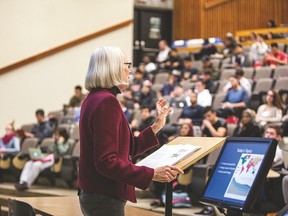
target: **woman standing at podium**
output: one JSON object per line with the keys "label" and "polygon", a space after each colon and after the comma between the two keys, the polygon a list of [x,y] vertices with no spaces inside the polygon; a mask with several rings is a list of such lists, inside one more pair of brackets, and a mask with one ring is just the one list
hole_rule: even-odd
{"label": "woman standing at podium", "polygon": [[130,75],[132,64],[121,49],[114,47],[101,47],[96,49],[91,57],[85,82],[85,86],[89,93],[82,105],[80,120],[80,151],[78,184],[81,209],[84,215],[98,215],[121,216],[125,215],[124,208],[127,200],[132,202],[136,202],[135,187],[145,190],[150,184],[152,180],[162,182],[169,182],[175,179],[177,175],[183,171],[178,168],[173,166],[166,166],[154,169],[142,166],[136,166],[131,161],[132,158],[158,145],[156,134],[165,124],[167,115],[172,111],[164,99],[159,99],[156,105],[156,109],[158,114],[153,125],[147,128],[143,131],[137,137],[133,137],[128,123],[117,99],[116,95],[128,87],[128,76]]}

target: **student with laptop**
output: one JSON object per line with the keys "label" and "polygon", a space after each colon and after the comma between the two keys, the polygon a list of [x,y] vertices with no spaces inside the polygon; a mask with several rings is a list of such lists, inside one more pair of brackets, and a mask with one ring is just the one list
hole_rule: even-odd
{"label": "student with laptop", "polygon": [[37,149],[31,148],[33,149],[29,149],[30,161],[26,162],[21,174],[19,183],[15,185],[15,189],[23,191],[28,189],[43,170],[54,165],[55,159],[67,153],[69,149],[69,146],[68,141],[69,137],[68,132],[64,129],[58,129],[55,133],[55,140],[54,144],[50,145],[48,148],[48,154],[42,154],[41,150],[39,148]]}

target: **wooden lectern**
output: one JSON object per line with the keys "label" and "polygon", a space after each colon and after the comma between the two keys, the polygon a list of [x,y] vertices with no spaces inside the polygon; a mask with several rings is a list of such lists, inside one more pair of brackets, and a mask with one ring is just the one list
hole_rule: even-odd
{"label": "wooden lectern", "polygon": [[[177,163],[176,166],[184,170],[192,165],[210,153],[214,151],[220,147],[225,143],[226,137],[179,137],[166,144],[168,145],[187,144],[191,144],[196,146],[200,146],[201,148]],[[166,183],[166,191],[165,212],[165,216],[172,216],[172,203],[173,185],[171,181],[170,183]]]}

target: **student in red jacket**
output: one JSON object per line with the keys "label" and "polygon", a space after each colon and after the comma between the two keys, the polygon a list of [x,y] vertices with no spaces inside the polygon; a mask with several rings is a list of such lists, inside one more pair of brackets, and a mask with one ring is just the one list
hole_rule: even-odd
{"label": "student in red jacket", "polygon": [[131,64],[122,50],[115,47],[102,47],[96,48],[91,57],[85,82],[85,86],[89,93],[83,103],[81,108],[80,127],[80,144],[79,175],[78,179],[79,195],[81,209],[84,215],[94,215],[125,216],[124,210],[126,201],[136,202],[134,186],[144,190],[147,189],[152,180],[160,182],[169,182],[175,179],[179,173],[183,173],[182,170],[174,166],[166,166],[153,169],[143,166],[137,166],[132,163],[132,158],[158,145],[156,134],[165,124],[166,117],[171,111],[167,103],[164,99],[159,99],[156,104],[156,110],[158,114],[155,121],[152,126],[147,128],[140,133],[137,137],[133,137],[127,121],[116,97],[116,95],[128,87],[128,77],[131,72]]}

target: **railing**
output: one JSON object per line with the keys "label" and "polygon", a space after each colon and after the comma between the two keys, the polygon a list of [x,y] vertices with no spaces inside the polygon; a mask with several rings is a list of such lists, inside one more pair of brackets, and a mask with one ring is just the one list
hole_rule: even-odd
{"label": "railing", "polygon": [[32,56],[19,61],[4,67],[0,68],[0,75],[1,75],[8,72],[23,66],[39,60],[49,56],[60,52],[64,50],[85,42],[95,38],[111,32],[122,28],[127,26],[134,22],[132,21],[134,20],[128,20],[98,31],[93,33],[74,40],[58,46]]}
{"label": "railing", "polygon": [[[249,38],[252,32],[256,34],[260,34],[265,35],[268,33],[279,34],[287,35],[288,33],[288,28],[286,27],[280,27],[276,28],[269,28],[257,29],[253,29],[247,30],[237,31],[235,35],[236,35],[237,40],[241,42],[241,44],[245,46],[249,46],[253,44],[254,43],[253,41],[249,41]],[[275,43],[279,43],[288,44],[288,38],[287,38],[283,37],[285,38],[280,38],[266,39],[265,42],[267,44]]]}

